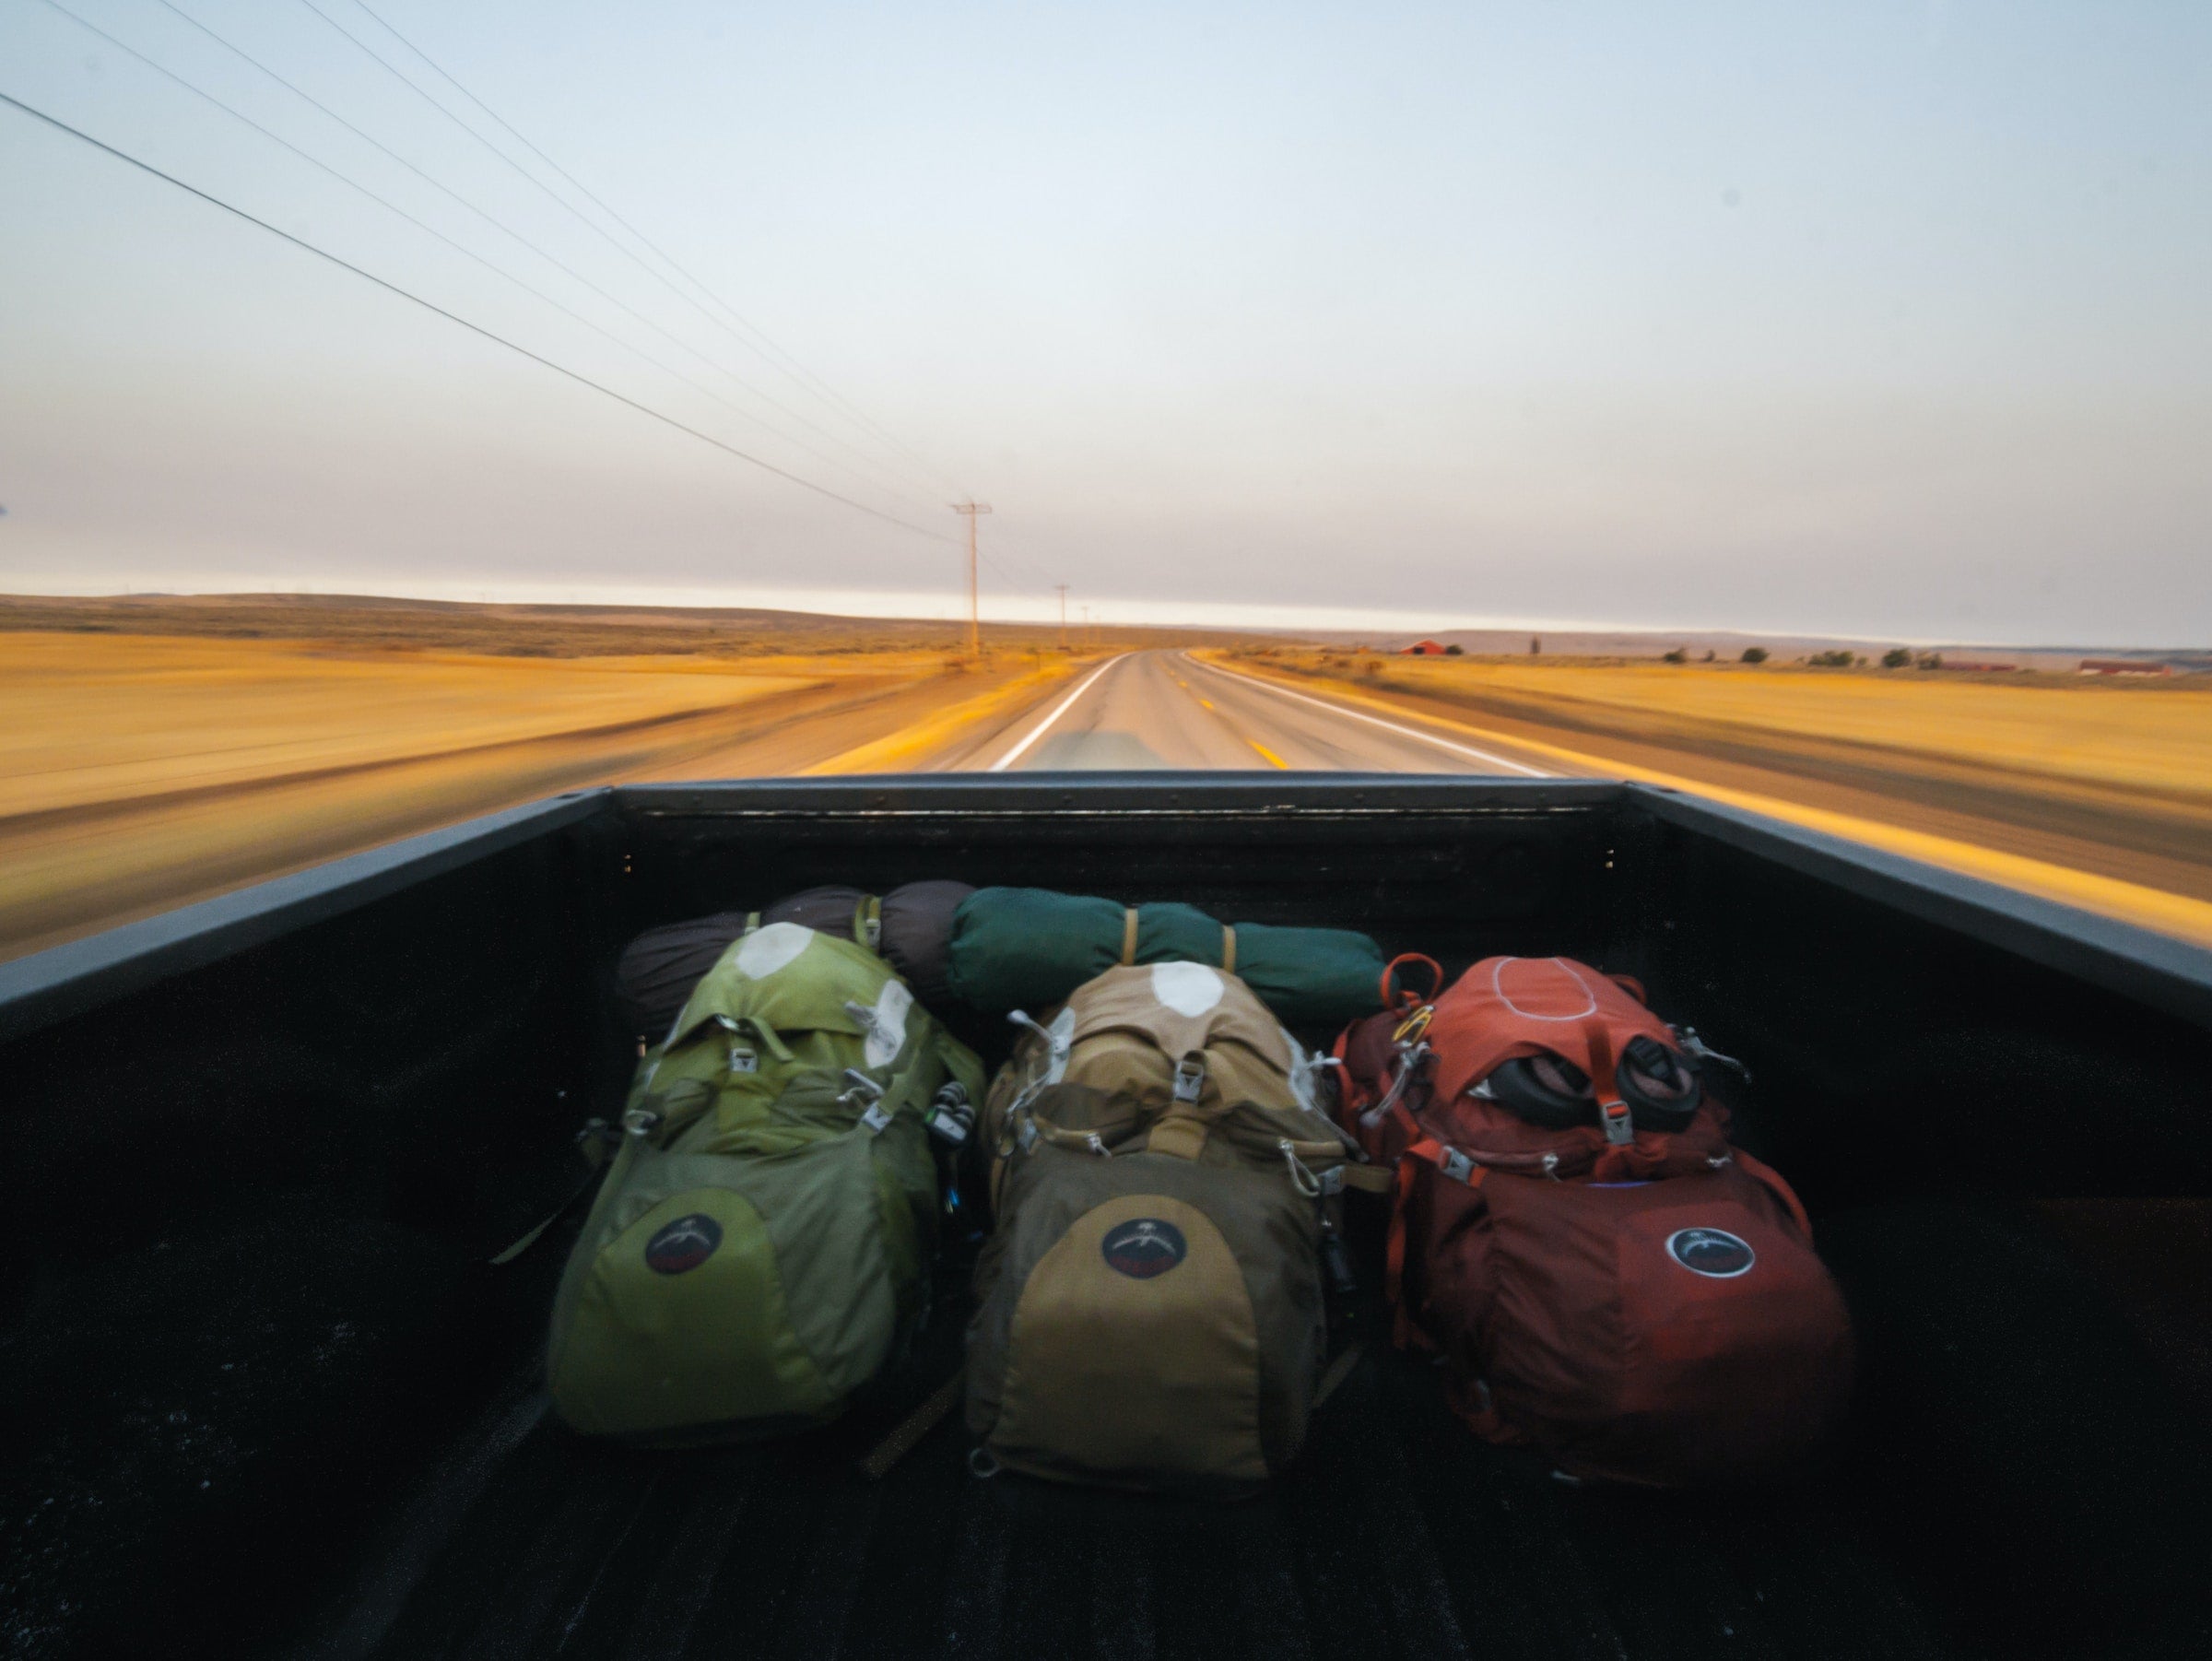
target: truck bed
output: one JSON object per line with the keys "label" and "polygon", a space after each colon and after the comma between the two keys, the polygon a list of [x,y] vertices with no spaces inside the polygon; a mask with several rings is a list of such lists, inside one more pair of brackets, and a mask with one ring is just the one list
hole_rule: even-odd
{"label": "truck bed", "polygon": [[586,1443],[550,1422],[526,1373],[406,1514],[371,1576],[309,1653],[334,1657],[1455,1657],[1686,1656],[1934,1657],[1983,1654],[1896,1559],[1893,1532],[1841,1480],[1782,1495],[1694,1499],[1573,1488],[1550,1477],[1539,1458],[1483,1447],[1444,1411],[1427,1367],[1372,1347],[1316,1417],[1309,1447],[1289,1474],[1257,1500],[1226,1506],[973,1477],[959,1425],[944,1424],[878,1481],[857,1468],[886,1413],[804,1440],[683,1454],[633,1452]]}
{"label": "truck bed", "polygon": [[[430,1657],[1434,1657],[1549,1661],[1563,1657],[1948,1657],[2202,1655],[2208,1632],[2202,1600],[2174,1596],[2204,1540],[2168,1523],[2204,1513],[2203,1398],[2141,1320],[2151,1305],[2111,1295],[2159,1262],[2189,1278],[2207,1268],[2206,1209],[2108,1203],[2064,1221],[1998,1202],[1848,1210],[1822,1221],[1824,1253],[1846,1283],[1869,1349],[1870,1377],[1852,1439],[1824,1477],[1789,1489],[1688,1496],[1571,1483],[1535,1453],[1483,1444],[1448,1413],[1430,1366],[1391,1349],[1371,1298],[1339,1341],[1357,1354],[1292,1470],[1256,1499],[1228,1505],[975,1476],[957,1410],[877,1479],[862,1462],[958,1364],[963,1267],[956,1256],[939,1276],[937,1320],[881,1400],[813,1436],[710,1451],[635,1452],[575,1437],[549,1419],[535,1367],[515,1374],[363,1556],[368,1567],[298,1653],[329,1661]],[[2097,1564],[2095,1594],[2071,1602],[2034,1595],[2035,1579],[2083,1580],[2069,1561],[2086,1540],[2124,1558]],[[2041,1417],[2065,1414],[2076,1437],[2015,1470],[2002,1450]],[[1968,1519],[1996,1505],[2016,1511],[2011,1525],[1977,1539]],[[2076,1252],[2067,1232],[2100,1235],[2100,1259]]]}

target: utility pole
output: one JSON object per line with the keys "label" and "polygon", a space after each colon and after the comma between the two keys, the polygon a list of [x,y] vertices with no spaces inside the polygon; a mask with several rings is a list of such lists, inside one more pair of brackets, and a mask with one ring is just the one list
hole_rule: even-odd
{"label": "utility pole", "polygon": [[1063,651],[1066,651],[1067,643],[1066,599],[1069,584],[1058,583],[1055,586],[1059,594],[1060,605],[1059,645]]}
{"label": "utility pole", "polygon": [[951,504],[954,512],[964,516],[968,524],[968,571],[971,607],[969,637],[969,653],[971,657],[980,655],[980,619],[978,597],[978,561],[976,520],[978,515],[991,513],[993,510],[988,503],[978,503],[971,499],[964,502]]}

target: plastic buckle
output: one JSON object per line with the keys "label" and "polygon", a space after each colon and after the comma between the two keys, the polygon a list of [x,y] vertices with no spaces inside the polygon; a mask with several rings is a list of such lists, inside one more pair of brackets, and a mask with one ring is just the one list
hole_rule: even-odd
{"label": "plastic buckle", "polygon": [[1331,1166],[1327,1171],[1320,1174],[1321,1193],[1325,1197],[1341,1194],[1345,1186],[1345,1173],[1342,1165]]}
{"label": "plastic buckle", "polygon": [[1175,1069],[1173,1097],[1177,1102],[1194,1103],[1199,1100],[1206,1076],[1203,1062],[1197,1062],[1187,1056],[1178,1062]]}
{"label": "plastic buckle", "polygon": [[932,1134],[955,1148],[963,1146],[969,1138],[974,1123],[974,1111],[968,1100],[965,1088],[954,1080],[941,1088],[934,1100],[925,1122]]}
{"label": "plastic buckle", "polygon": [[859,1121],[873,1133],[879,1133],[891,1123],[891,1113],[883,1107],[884,1086],[857,1068],[846,1068],[843,1076],[849,1088],[837,1098],[841,1105],[858,1106],[864,1100],[868,1103]]}
{"label": "plastic buckle", "polygon": [[759,1072],[759,1057],[755,1052],[733,1041],[729,1046],[727,1070],[734,1075],[753,1075]]}
{"label": "plastic buckle", "polygon": [[1630,1108],[1625,1101],[1615,1100],[1599,1102],[1601,1120],[1607,1144],[1617,1146],[1633,1142],[1634,1129]]}
{"label": "plastic buckle", "polygon": [[1438,1161],[1439,1168],[1444,1175],[1464,1184],[1471,1185],[1476,1164],[1469,1155],[1455,1148],[1445,1146]]}

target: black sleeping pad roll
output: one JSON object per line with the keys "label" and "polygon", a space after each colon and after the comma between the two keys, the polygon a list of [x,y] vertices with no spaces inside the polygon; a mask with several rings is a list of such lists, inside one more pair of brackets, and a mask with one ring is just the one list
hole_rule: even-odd
{"label": "black sleeping pad roll", "polygon": [[760,912],[761,924],[794,923],[814,930],[849,939],[854,938],[854,925],[859,910],[868,897],[862,889],[847,885],[823,885],[778,900]]}
{"label": "black sleeping pad roll", "polygon": [[[695,985],[746,928],[748,913],[728,911],[644,930],[625,948],[616,968],[616,989],[625,1019],[637,1034],[655,1042],[665,1035]],[[957,907],[974,890],[970,885],[950,881],[921,881],[895,888],[881,900],[877,948],[908,983],[925,1007],[949,999],[948,971],[950,938]],[[867,943],[855,929],[870,896],[849,885],[825,885],[778,900],[759,912],[759,924],[794,923],[830,935]]]}
{"label": "black sleeping pad roll", "polygon": [[[656,926],[635,937],[622,951],[616,969],[616,995],[632,1031],[653,1043],[664,1039],[696,984],[746,929],[749,913],[733,910]],[[759,913],[761,924],[791,922],[850,938],[856,908],[865,897],[857,888],[830,886],[809,889],[774,902]]]}
{"label": "black sleeping pad roll", "polygon": [[950,999],[949,972],[951,937],[958,907],[976,890],[970,885],[948,879],[907,883],[887,892],[881,902],[879,949],[908,984],[924,1007],[940,1008]]}
{"label": "black sleeping pad roll", "polygon": [[696,983],[745,929],[747,913],[726,912],[658,926],[640,934],[623,949],[615,971],[617,998],[629,1031],[655,1043],[664,1038]]}

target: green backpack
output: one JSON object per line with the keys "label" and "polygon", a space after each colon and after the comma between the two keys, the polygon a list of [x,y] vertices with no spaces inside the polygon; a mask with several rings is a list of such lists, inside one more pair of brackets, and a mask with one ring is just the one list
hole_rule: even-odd
{"label": "green backpack", "polygon": [[983,1088],[980,1063],[927,1013],[885,960],[855,943],[784,922],[752,930],[735,941],[692,992],[664,1044],[647,1055],[629,1093],[618,1149],[565,1269],[553,1311],[547,1368],[553,1407],[576,1430],[665,1444],[766,1434],[831,1419],[897,1355],[924,1313],[939,1194],[932,1126],[958,1140]]}

